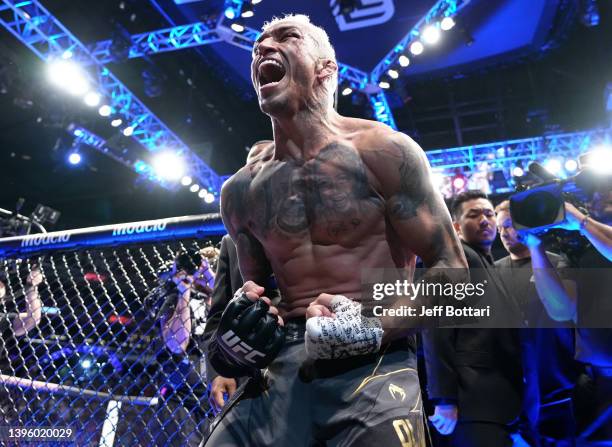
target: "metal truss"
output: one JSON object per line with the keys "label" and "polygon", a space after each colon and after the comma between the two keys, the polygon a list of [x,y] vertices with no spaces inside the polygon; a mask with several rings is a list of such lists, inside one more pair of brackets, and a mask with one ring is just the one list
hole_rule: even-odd
{"label": "metal truss", "polygon": [[376,66],[372,71],[370,76],[373,82],[378,82],[382,76],[384,72],[396,63],[398,58],[405,50],[411,42],[417,38],[424,27],[431,23],[448,16],[453,16],[470,3],[470,0],[439,0],[427,13],[424,17],[420,19],[402,39],[395,46]]}
{"label": "metal truss", "polygon": [[379,121],[386,124],[392,128],[392,129],[397,130],[397,127],[384,92],[380,91],[381,92],[370,94],[368,96],[371,104],[376,118]]}
{"label": "metal truss", "polygon": [[[88,63],[94,73],[88,73],[92,83],[116,113],[120,114],[125,122],[134,129],[131,137],[140,143],[149,151],[171,150],[181,156],[190,170],[189,174],[212,193],[218,196],[221,185],[219,176],[194,153],[119,80],[102,62],[98,61],[80,41],[74,36],[47,10],[36,0],[28,1],[0,0],[0,23],[42,59],[46,61],[74,56],[76,60]],[[178,34],[169,32],[168,36]]]}
{"label": "metal truss", "polygon": [[151,165],[142,160],[137,160],[133,161],[129,159],[120,151],[118,151],[107,145],[106,140],[85,128],[72,123],[67,129],[74,137],[74,141],[73,146],[77,146],[85,145],[94,149],[109,157],[151,181],[157,183],[163,187],[170,190],[176,189],[176,182],[170,182],[158,176]]}
{"label": "metal truss", "polygon": [[495,185],[497,190],[492,192],[507,192],[512,189],[512,169],[517,166],[526,169],[529,163],[534,161],[543,162],[550,159],[575,159],[581,154],[595,147],[602,145],[612,146],[612,128],[608,129],[553,135],[549,136],[514,140],[502,141],[472,146],[434,150],[425,152],[433,170],[451,178],[459,172],[467,176],[484,171],[490,172],[502,170],[506,182],[505,186]]}

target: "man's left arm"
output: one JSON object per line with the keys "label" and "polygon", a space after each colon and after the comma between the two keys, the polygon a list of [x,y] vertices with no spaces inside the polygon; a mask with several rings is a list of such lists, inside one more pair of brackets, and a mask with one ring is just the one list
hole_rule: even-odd
{"label": "man's left arm", "polygon": [[25,335],[31,330],[39,324],[42,314],[42,303],[37,288],[43,279],[42,274],[37,268],[31,271],[27,277],[25,295],[26,312],[19,313],[14,319],[12,323],[13,329],[15,336],[20,337]]}
{"label": "man's left arm", "polygon": [[[429,164],[424,152],[412,139],[402,133],[393,133],[387,139],[386,143],[381,149],[369,152],[366,162],[373,174],[386,201],[387,216],[393,228],[398,235],[405,250],[417,254],[428,269],[422,280],[434,282],[467,282],[469,277],[466,260],[460,242],[452,225],[450,215],[440,192],[435,189]],[[407,297],[398,297],[394,307],[405,305],[414,306],[414,302],[407,303]],[[394,331],[386,330],[386,338],[395,338]],[[382,319],[382,328],[393,327]]]}

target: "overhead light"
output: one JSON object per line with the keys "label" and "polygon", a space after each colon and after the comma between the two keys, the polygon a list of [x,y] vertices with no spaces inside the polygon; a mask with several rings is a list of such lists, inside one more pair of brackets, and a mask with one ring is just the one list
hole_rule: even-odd
{"label": "overhead light", "polygon": [[224,14],[227,19],[232,20],[235,18],[236,18],[236,11],[233,7],[229,7],[225,9]]}
{"label": "overhead light", "polygon": [[524,170],[519,166],[515,166],[512,171],[512,175],[515,177],[522,177],[524,174]]}
{"label": "overhead light", "polygon": [[242,23],[235,21],[237,22],[233,22],[230,26],[232,30],[238,33],[240,33],[244,32],[245,28],[245,27]]}
{"label": "overhead light", "polygon": [[397,70],[393,69],[389,69],[387,73],[392,79],[398,79],[399,77],[399,73]]}
{"label": "overhead light", "polygon": [[74,151],[70,153],[68,157],[68,162],[72,165],[78,165],[82,160],[80,153]]}
{"label": "overhead light", "polygon": [[564,165],[566,171],[571,173],[575,172],[578,168],[578,163],[576,160],[572,159],[567,159]]}
{"label": "overhead light", "polygon": [[198,184],[194,184],[188,189],[192,192],[195,193],[199,191],[200,190],[200,186]]}
{"label": "overhead light", "polygon": [[169,180],[177,180],[183,176],[185,169],[183,161],[178,155],[172,152],[164,152],[155,156],[153,163],[154,170],[159,177]]}
{"label": "overhead light", "polygon": [[110,116],[112,112],[112,108],[108,105],[102,105],[98,110],[98,112],[101,116],[106,117]]}
{"label": "overhead light", "polygon": [[342,90],[341,92],[342,96],[346,96],[350,95],[353,91],[353,89],[349,86],[345,86]]}
{"label": "overhead light", "polygon": [[423,31],[423,35],[422,36],[424,41],[428,44],[436,44],[440,39],[440,32],[439,28],[435,25],[430,25]]}
{"label": "overhead light", "polygon": [[81,95],[86,93],[89,89],[89,82],[83,69],[77,64],[70,60],[55,60],[50,63],[48,67],[48,74],[49,78],[52,83],[74,95]]}
{"label": "overhead light", "polygon": [[202,198],[206,198],[204,197],[209,193],[204,189],[200,189],[198,193],[198,197]]}
{"label": "overhead light", "polygon": [[608,145],[603,145],[597,147],[591,151],[587,152],[584,157],[585,162],[584,163],[585,167],[590,168],[596,172],[602,174],[608,174],[612,173],[612,148]]}
{"label": "overhead light", "polygon": [[124,136],[128,137],[132,135],[134,131],[134,127],[130,126],[129,126],[125,128],[124,128],[122,132]]}
{"label": "overhead light", "polygon": [[184,186],[189,186],[193,181],[191,177],[189,176],[183,176],[183,178],[181,180],[181,184]]}
{"label": "overhead light", "polygon": [[405,55],[403,55],[403,54],[399,56],[398,61],[401,67],[408,67],[410,63],[410,59]]}
{"label": "overhead light", "polygon": [[252,5],[248,3],[244,3],[242,7],[241,13],[241,17],[245,18],[249,18],[254,16],[254,11]]}
{"label": "overhead light", "polygon": [[91,107],[95,107],[96,106],[100,103],[101,99],[101,97],[98,93],[94,92],[90,92],[85,95],[84,100],[85,104]]}
{"label": "overhead light", "polygon": [[447,31],[451,29],[455,26],[455,22],[453,18],[451,17],[445,17],[440,23],[440,27],[443,31]]}
{"label": "overhead light", "polygon": [[253,0],[251,1],[252,5],[255,5],[261,3],[262,0]]}
{"label": "overhead light", "polygon": [[562,169],[562,165],[560,160],[556,159],[549,159],[545,161],[543,165],[546,170],[550,173],[556,176],[560,173]]}
{"label": "overhead light", "polygon": [[388,89],[390,88],[390,84],[389,82],[385,80],[381,80],[378,85],[382,89]]}
{"label": "overhead light", "polygon": [[209,204],[214,202],[215,198],[214,194],[210,193],[207,193],[204,198],[205,203]]}
{"label": "overhead light", "polygon": [[424,47],[422,43],[419,41],[414,41],[410,46],[410,52],[415,55],[419,55],[424,52]]}
{"label": "overhead light", "polygon": [[115,119],[111,120],[111,126],[114,127],[119,127],[123,122],[121,118],[113,118]]}

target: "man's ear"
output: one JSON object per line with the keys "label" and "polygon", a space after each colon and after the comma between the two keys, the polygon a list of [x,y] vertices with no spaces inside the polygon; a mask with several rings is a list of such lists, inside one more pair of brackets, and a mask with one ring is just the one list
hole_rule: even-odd
{"label": "man's ear", "polygon": [[453,221],[453,226],[458,236],[461,236],[462,234],[460,225],[458,221]]}
{"label": "man's ear", "polygon": [[322,83],[326,81],[327,79],[332,78],[334,74],[338,72],[338,68],[337,63],[330,59],[320,59],[317,65],[317,79]]}

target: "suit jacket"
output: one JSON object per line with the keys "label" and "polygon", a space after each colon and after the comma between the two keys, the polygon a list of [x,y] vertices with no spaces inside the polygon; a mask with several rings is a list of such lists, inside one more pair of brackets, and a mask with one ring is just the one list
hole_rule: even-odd
{"label": "suit jacket", "polygon": [[[520,414],[522,397],[522,383],[521,346],[517,329],[446,328],[442,329],[428,329],[423,332],[423,344],[426,367],[428,397],[435,403],[457,403],[459,421],[478,421],[508,424],[516,420]],[[493,285],[491,292],[499,295],[495,299],[505,299],[506,293],[502,282],[495,272],[492,260],[463,242],[464,251],[470,270],[470,275],[486,279],[488,283]]]}
{"label": "suit jacket", "polygon": [[[222,237],[220,251],[211,302],[211,308],[208,317],[204,334],[204,344],[207,347],[212,339],[216,336],[216,331],[223,312],[229,302],[233,297],[236,291],[243,285],[244,281],[239,269],[236,247],[229,234]],[[209,384],[218,374],[207,359],[207,376]]]}

